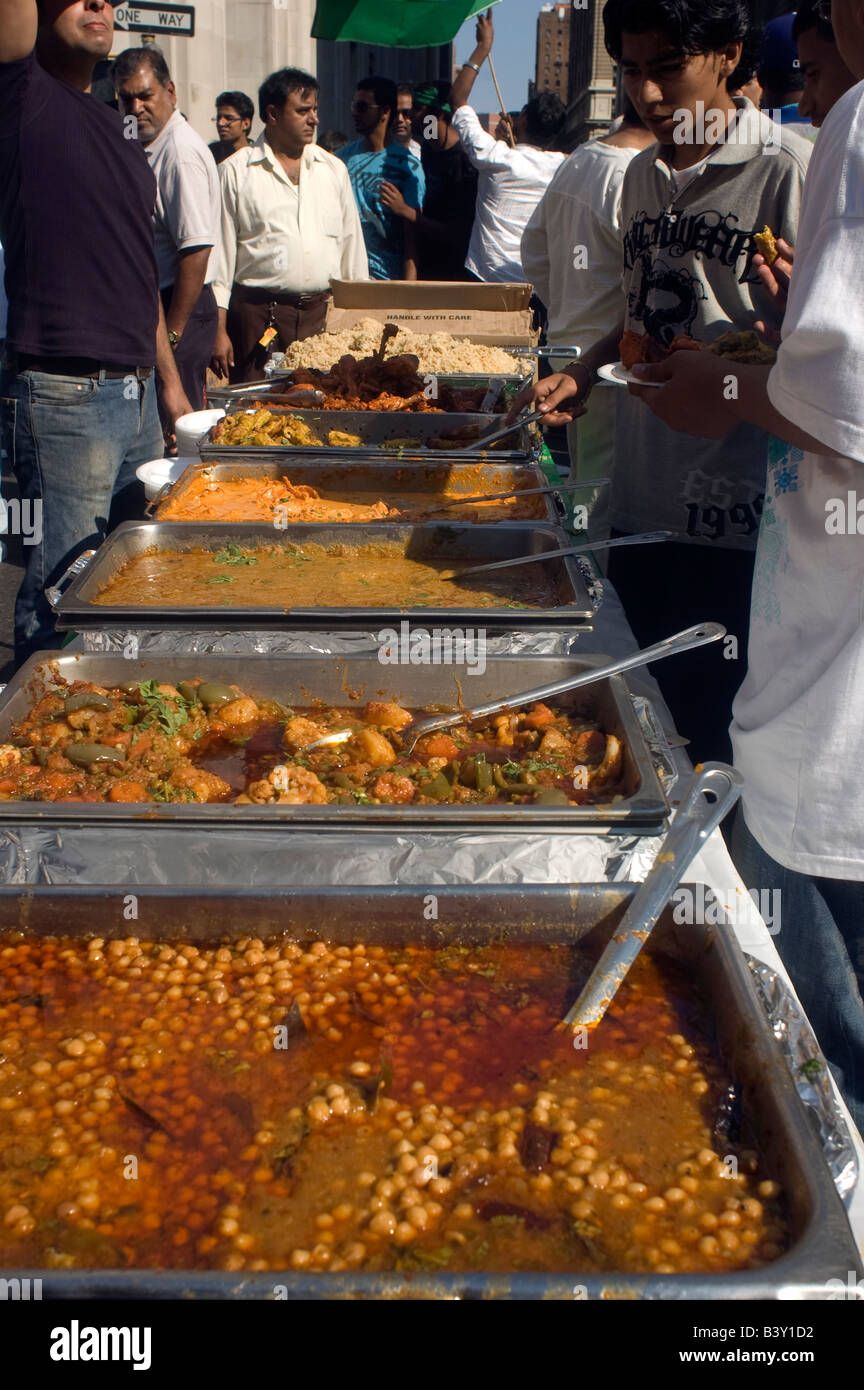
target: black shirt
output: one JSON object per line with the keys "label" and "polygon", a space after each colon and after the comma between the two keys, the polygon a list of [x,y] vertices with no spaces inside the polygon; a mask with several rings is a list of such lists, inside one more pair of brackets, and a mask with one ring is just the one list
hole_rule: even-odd
{"label": "black shirt", "polygon": [[445,232],[425,232],[421,225],[418,229],[418,274],[421,279],[438,280],[463,280],[467,278],[464,268],[473,225],[477,187],[477,173],[465,154],[459,142],[446,150],[429,141],[423,143],[422,161],[426,184],[423,211],[424,215],[445,226]]}
{"label": "black shirt", "polygon": [[118,365],[151,366],[155,363],[159,289],[151,228],[157,186],[138,138],[125,138],[128,128],[119,112],[47,74],[33,54],[22,61],[0,64],[0,237],[5,251],[8,307],[7,347],[19,353],[47,357],[84,357]]}
{"label": "black shirt", "polygon": [[229,140],[222,140],[220,139],[210,143],[208,147],[217,165],[236,152],[234,142]]}

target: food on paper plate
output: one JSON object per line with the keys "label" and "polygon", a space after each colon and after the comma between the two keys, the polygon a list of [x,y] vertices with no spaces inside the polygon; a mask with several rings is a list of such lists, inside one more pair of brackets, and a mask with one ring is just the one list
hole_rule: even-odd
{"label": "food on paper plate", "polygon": [[767,223],[762,232],[754,234],[754,240],[758,253],[762,255],[769,267],[778,259],[779,253],[775,236]]}
{"label": "food on paper plate", "polygon": [[[0,1259],[6,1269],[216,1270],[279,1281],[284,1270],[321,1278],[388,1271],[411,1280],[456,1272],[606,1275],[614,1292],[614,1272],[718,1275],[767,1266],[787,1249],[792,1234],[781,1187],[754,1150],[712,1142],[710,1121],[732,1079],[714,1047],[712,1009],[683,970],[646,951],[639,956],[587,1051],[574,1049],[569,1031],[556,1029],[571,981],[591,968],[584,949],[560,944],[464,944],[369,941],[358,931],[331,942],[283,935],[266,919],[260,936],[199,939],[180,911],[176,938],[0,937],[0,1019],[8,1077],[0,1119]],[[123,1156],[140,1153],[140,1182],[130,1182]],[[406,1282],[405,1293],[422,1298],[422,1284]]]}
{"label": "food on paper plate", "polygon": [[[149,680],[109,688],[82,681],[61,685],[38,699],[26,717],[13,726],[12,740],[0,748],[0,801],[148,803],[231,802],[236,804],[459,805],[493,804],[563,806],[610,801],[623,795],[624,747],[617,736],[603,732],[597,721],[566,708],[537,703],[525,709],[466,722],[402,748],[398,733],[415,715],[394,701],[380,699],[352,707],[289,708],[275,701],[255,699],[235,685],[190,679],[173,684]],[[330,732],[350,730],[350,741],[309,750],[306,746]]]}
{"label": "food on paper plate", "polygon": [[762,339],[754,330],[731,330],[724,333],[709,344],[701,342],[687,335],[678,335],[666,348],[649,334],[641,334],[628,330],[620,341],[619,348],[621,364],[629,371],[635,364],[664,362],[672,353],[679,351],[706,351],[723,358],[744,364],[772,365],[776,360],[776,350]]}

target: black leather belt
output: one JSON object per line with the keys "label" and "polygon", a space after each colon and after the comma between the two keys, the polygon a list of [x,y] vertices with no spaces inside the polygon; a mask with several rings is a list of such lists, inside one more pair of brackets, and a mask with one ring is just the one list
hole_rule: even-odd
{"label": "black leather belt", "polygon": [[232,295],[244,302],[255,304],[274,304],[300,308],[304,308],[328,298],[330,294],[330,289],[308,293],[281,292],[235,284],[232,288]]}
{"label": "black leather belt", "polygon": [[153,367],[124,366],[88,358],[58,357],[43,358],[28,354],[12,353],[7,354],[3,364],[12,372],[21,372],[30,370],[50,374],[77,377],[94,377],[102,375],[107,379],[124,379],[132,376],[140,380],[146,380],[152,375]]}

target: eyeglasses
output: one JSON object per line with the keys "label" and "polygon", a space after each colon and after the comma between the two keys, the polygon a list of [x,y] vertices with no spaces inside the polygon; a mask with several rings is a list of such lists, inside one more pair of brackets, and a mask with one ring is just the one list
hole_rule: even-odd
{"label": "eyeglasses", "polygon": [[813,9],[818,16],[825,21],[831,22],[831,0],[814,0]]}
{"label": "eyeglasses", "polygon": [[234,124],[239,123],[244,119],[238,116],[230,117],[224,115],[218,115],[212,118],[213,123],[219,123],[220,121],[227,124]]}
{"label": "eyeglasses", "polygon": [[379,109],[378,104],[374,102],[370,103],[362,100],[352,103],[351,114],[365,114],[368,110]]}

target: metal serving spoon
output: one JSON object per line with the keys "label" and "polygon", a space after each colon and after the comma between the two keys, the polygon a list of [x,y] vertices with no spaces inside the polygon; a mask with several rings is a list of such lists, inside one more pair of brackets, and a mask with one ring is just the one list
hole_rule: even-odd
{"label": "metal serving spoon", "polygon": [[651,870],[635,894],[624,916],[576,1001],[559,1026],[574,1029],[594,1026],[601,1021],[619,988],[687,870],[710,836],[739,798],[743,785],[743,777],[731,767],[721,763],[707,763],[695,779],[673,818]]}
{"label": "metal serving spoon", "polygon": [[[388,735],[397,739],[403,752],[410,753],[421,736],[456,725],[551,698],[633,668],[718,641],[726,635],[726,629],[720,624],[708,622],[693,626],[631,655],[589,669],[576,676],[474,707],[410,722],[399,731],[387,730]],[[298,752],[306,753],[318,747],[337,745],[348,741],[355,735],[355,730],[341,730],[326,735],[303,746]],[[411,736],[410,745],[405,741]]]}
{"label": "metal serving spoon", "polygon": [[572,492],[584,489],[598,488],[611,482],[608,476],[574,483],[561,483],[539,488],[525,489],[516,489],[490,494],[480,494],[454,499],[431,508],[423,509],[427,512],[435,512],[447,510],[471,504],[478,504],[500,500]]}
{"label": "metal serving spoon", "polygon": [[538,410],[518,418],[510,425],[493,431],[473,441],[470,445],[461,447],[454,447],[451,452],[455,454],[466,454],[486,449],[489,444],[496,442],[524,426],[541,421],[545,418],[545,413]]}
{"label": "metal serving spoon", "polygon": [[461,581],[465,576],[523,565],[543,560],[578,555],[588,552],[627,546],[661,542],[672,538],[673,533],[669,531],[657,531],[586,543],[575,546],[508,559],[503,561],[486,563],[468,567],[464,569],[440,572],[439,578],[446,581]]}

